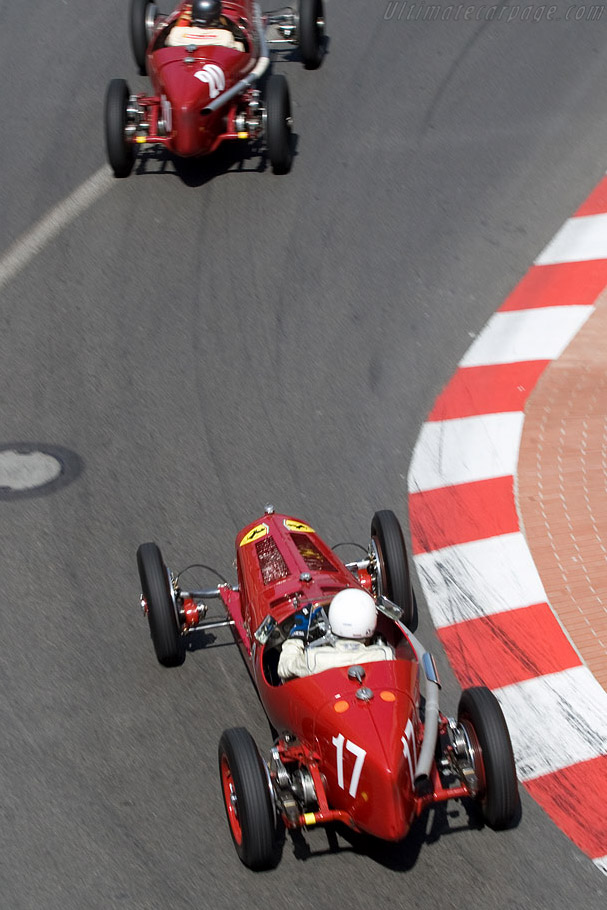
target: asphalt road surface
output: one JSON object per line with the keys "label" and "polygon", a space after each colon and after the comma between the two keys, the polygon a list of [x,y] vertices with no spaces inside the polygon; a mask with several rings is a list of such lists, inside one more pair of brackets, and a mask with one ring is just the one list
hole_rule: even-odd
{"label": "asphalt road surface", "polygon": [[[231,576],[235,532],[258,515],[267,501],[312,523],[327,540],[366,540],[374,510],[392,506],[406,524],[406,472],[418,429],[439,390],[480,328],[557,229],[603,174],[607,136],[605,109],[607,9],[600,21],[429,21],[385,20],[385,0],[328,0],[329,51],[320,71],[308,73],[296,59],[276,61],[291,85],[298,147],[293,172],[282,179],[228,153],[178,167],[167,157],[151,157],[125,182],[104,174],[102,111],[106,83],[116,75],[143,89],[127,44],[127,1],[48,0],[27,4],[1,0],[0,7],[2,122],[0,201],[0,384],[2,407],[0,447],[20,443],[62,450],[68,481],[41,494],[0,499],[2,649],[0,653],[0,903],[9,910],[68,910],[307,907],[534,908],[604,910],[607,881],[524,794],[519,828],[500,834],[482,828],[457,803],[423,816],[405,843],[396,847],[339,840],[335,851],[321,829],[284,844],[282,862],[274,872],[255,876],[240,865],[232,848],[220,794],[215,752],[223,728],[245,724],[266,750],[271,736],[236,648],[221,632],[175,672],[157,667],[138,607],[137,543],[155,538],[174,569],[201,560]],[[424,614],[419,635],[435,651],[444,682],[442,708],[454,714],[459,692]]]}

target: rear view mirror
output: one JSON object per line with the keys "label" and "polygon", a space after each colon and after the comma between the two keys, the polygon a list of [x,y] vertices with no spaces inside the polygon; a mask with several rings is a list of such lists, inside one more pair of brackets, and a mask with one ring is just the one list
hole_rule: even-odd
{"label": "rear view mirror", "polygon": [[269,613],[263,620],[254,634],[255,639],[257,640],[259,644],[264,645],[267,641],[277,625],[276,620]]}
{"label": "rear view mirror", "polygon": [[392,601],[388,599],[385,595],[381,595],[376,604],[378,610],[383,614],[395,621],[400,621],[403,615],[403,610],[396,604]]}

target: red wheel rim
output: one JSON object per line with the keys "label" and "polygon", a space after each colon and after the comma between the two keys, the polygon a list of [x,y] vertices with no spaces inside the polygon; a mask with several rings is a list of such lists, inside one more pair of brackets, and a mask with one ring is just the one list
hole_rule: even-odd
{"label": "red wheel rim", "polygon": [[221,760],[221,776],[224,800],[229,823],[232,835],[237,845],[242,845],[242,831],[237,812],[237,800],[234,782],[226,755],[222,755]]}

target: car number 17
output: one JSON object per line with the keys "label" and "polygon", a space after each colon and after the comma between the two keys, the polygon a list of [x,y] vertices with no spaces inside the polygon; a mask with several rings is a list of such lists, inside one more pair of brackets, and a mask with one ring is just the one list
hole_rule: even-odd
{"label": "car number 17", "polygon": [[[350,795],[355,798],[366,754],[366,750],[347,739],[341,734],[332,738],[332,742],[336,749],[337,771],[337,781],[340,788],[345,790],[344,773],[344,748],[356,757],[348,789]],[[412,787],[414,784],[417,760],[414,729],[410,718],[407,723],[404,735],[400,738],[403,746],[403,755],[407,761]]]}
{"label": "car number 17", "polygon": [[344,743],[346,749],[355,756],[355,761],[348,789],[349,794],[354,798],[356,795],[362,769],[366,755],[366,751],[349,740],[345,740],[344,735],[340,733],[338,736],[332,738],[332,743],[336,748],[337,756],[337,774],[338,784],[341,789],[345,789],[344,778]]}

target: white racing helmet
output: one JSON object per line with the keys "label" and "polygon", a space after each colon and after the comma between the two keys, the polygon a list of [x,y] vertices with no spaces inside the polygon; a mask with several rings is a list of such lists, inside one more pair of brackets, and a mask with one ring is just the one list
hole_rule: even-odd
{"label": "white racing helmet", "polygon": [[361,589],[353,588],[347,588],[337,593],[333,598],[329,607],[328,618],[332,632],[337,636],[343,638],[362,640],[372,636],[376,628],[377,618],[375,603],[371,595]]}

